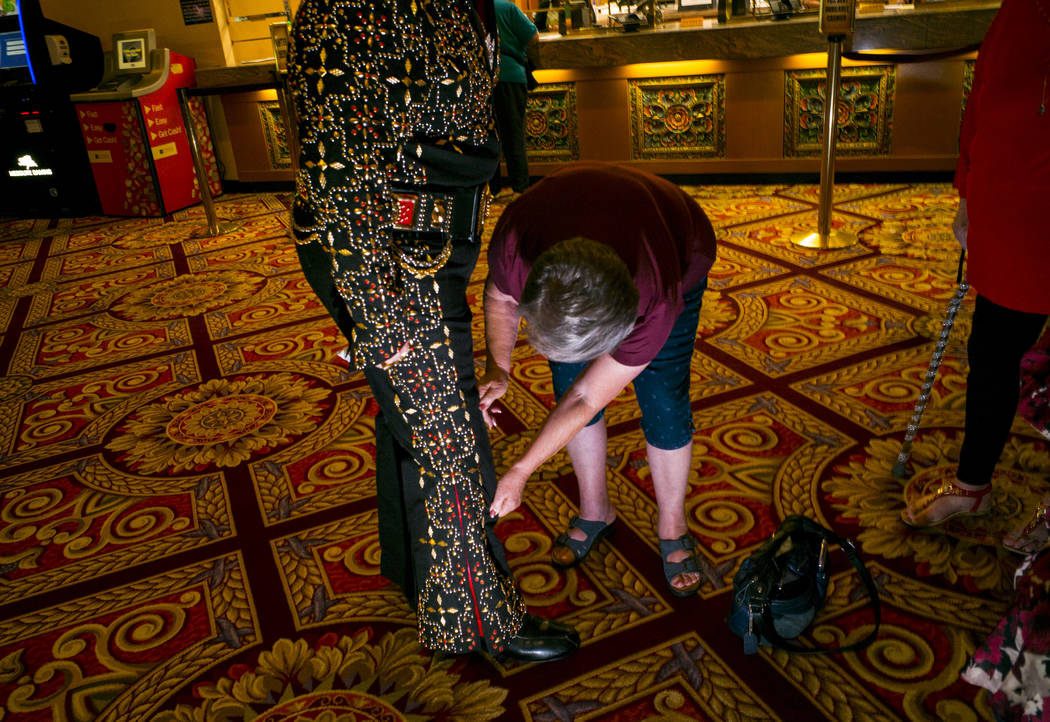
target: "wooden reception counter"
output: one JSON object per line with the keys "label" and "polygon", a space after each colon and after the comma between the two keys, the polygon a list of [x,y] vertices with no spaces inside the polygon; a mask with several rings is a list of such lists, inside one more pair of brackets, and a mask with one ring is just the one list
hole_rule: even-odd
{"label": "wooden reception counter", "polygon": [[[631,33],[603,30],[567,35],[541,33],[539,88],[530,94],[526,121],[531,174],[541,176],[566,160],[589,159],[635,165],[659,173],[692,174],[818,173],[822,98],[828,43],[818,32],[815,13],[779,20],[746,18],[708,27],[686,19]],[[972,75],[974,53],[949,54],[980,42],[997,9],[998,2],[945,2],[858,15],[855,33],[846,49],[885,56],[844,62],[838,126],[837,169],[844,172],[949,172],[954,168],[962,108]],[[238,181],[290,180],[290,164],[274,95],[267,91],[224,94],[222,101],[229,149]],[[198,70],[199,84],[250,84],[271,71],[257,66]]]}
{"label": "wooden reception counter", "polygon": [[[809,13],[782,20],[740,18],[708,28],[676,21],[658,25],[654,30],[625,33],[603,29],[565,36],[554,33],[542,33],[540,50],[542,65],[547,68],[606,68],[631,64],[706,59],[739,60],[784,57],[806,53],[824,53],[827,49],[826,39],[818,33],[816,13]],[[913,51],[956,48],[979,43],[998,8],[999,2],[970,3],[940,2],[920,5],[914,9],[858,15],[851,45],[853,50],[891,49]]]}

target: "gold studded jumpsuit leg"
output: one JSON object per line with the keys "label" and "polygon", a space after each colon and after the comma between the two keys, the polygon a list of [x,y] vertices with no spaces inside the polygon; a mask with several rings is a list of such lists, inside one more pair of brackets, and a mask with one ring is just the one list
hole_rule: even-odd
{"label": "gold studded jumpsuit leg", "polygon": [[[428,234],[393,242],[394,205],[391,186],[460,188],[482,185],[491,175],[496,163],[490,95],[497,74],[495,41],[480,21],[472,0],[302,0],[293,25],[288,79],[297,115],[300,152],[293,222],[305,274],[321,298],[331,298],[333,287],[351,315],[353,364],[364,371],[382,410],[377,437],[377,480],[385,573],[414,588],[421,644],[456,654],[482,648],[497,652],[521,626],[525,608],[506,566],[502,550],[487,524],[487,505],[496,480],[489,455],[487,434],[478,409],[465,287],[479,250],[470,238]],[[424,274],[403,255],[440,257],[451,242],[451,255]],[[408,342],[412,350],[393,367],[385,370],[378,367]]]}

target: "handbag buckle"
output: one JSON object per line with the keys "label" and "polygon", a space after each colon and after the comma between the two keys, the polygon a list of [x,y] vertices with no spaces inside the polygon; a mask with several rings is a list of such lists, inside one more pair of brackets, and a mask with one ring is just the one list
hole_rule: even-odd
{"label": "handbag buckle", "polygon": [[754,635],[754,620],[761,614],[763,605],[759,602],[752,600],[748,602],[748,625],[747,627],[748,635]]}

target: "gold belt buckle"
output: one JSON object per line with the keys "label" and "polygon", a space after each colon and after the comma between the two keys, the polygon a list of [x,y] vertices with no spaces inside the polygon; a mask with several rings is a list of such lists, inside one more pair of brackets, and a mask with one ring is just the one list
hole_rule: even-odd
{"label": "gold belt buckle", "polygon": [[433,207],[431,211],[430,226],[431,229],[444,231],[448,229],[446,226],[448,218],[446,199],[443,197],[434,196],[433,201]]}

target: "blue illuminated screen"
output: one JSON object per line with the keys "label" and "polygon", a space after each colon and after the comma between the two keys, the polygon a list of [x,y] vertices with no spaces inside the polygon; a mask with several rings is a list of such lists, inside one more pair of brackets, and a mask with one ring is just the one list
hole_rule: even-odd
{"label": "blue illuminated screen", "polygon": [[0,33],[0,68],[28,67],[28,60],[24,41],[20,32],[15,31]]}

